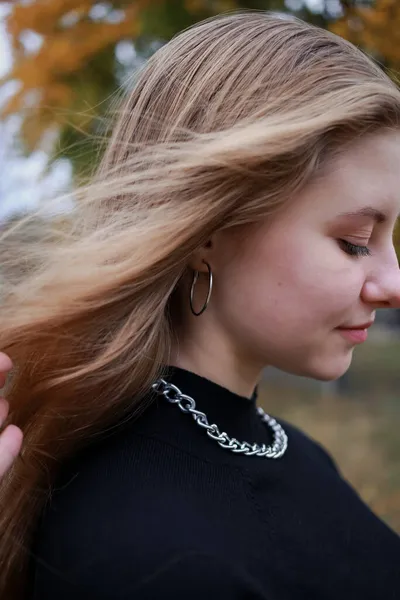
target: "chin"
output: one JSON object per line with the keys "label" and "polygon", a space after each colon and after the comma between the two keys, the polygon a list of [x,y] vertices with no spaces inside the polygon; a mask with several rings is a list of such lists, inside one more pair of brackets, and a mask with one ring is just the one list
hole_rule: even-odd
{"label": "chin", "polygon": [[351,364],[352,357],[352,353],[350,353],[349,356],[336,360],[331,360],[326,362],[326,364],[321,364],[315,365],[314,369],[311,369],[309,374],[305,376],[324,382],[334,381],[338,379],[344,375],[348,370]]}
{"label": "chin", "polygon": [[319,357],[306,363],[300,363],[293,367],[294,366],[287,368],[277,367],[291,374],[324,382],[335,381],[344,375],[350,367],[352,359],[352,351],[347,354],[339,357]]}

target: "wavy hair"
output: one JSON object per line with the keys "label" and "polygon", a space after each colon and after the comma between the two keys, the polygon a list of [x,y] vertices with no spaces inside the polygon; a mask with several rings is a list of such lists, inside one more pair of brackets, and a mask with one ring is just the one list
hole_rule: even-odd
{"label": "wavy hair", "polygon": [[[1,238],[0,255],[6,275],[1,285],[0,348],[11,356],[15,366],[9,386],[10,420],[24,431],[23,452],[0,485],[0,596],[17,599],[26,585],[30,543],[39,514],[43,508],[60,464],[99,434],[125,418],[136,418],[150,401],[148,391],[168,363],[180,313],[178,294],[189,273],[189,258],[217,229],[233,227],[267,218],[289,202],[295,202],[296,192],[324,170],[332,155],[356,138],[376,130],[400,128],[400,91],[387,75],[364,53],[340,37],[290,16],[258,11],[235,11],[205,20],[185,30],[156,52],[136,75],[132,91],[123,99],[110,141],[91,183],[74,192],[77,206],[68,227],[17,247],[8,233]],[[17,264],[20,276],[13,276]]]}

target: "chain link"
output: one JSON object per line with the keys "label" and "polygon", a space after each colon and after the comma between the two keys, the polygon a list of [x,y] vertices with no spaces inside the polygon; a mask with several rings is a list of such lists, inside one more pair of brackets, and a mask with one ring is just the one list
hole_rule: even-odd
{"label": "chain link", "polygon": [[217,441],[220,446],[235,453],[240,453],[250,456],[257,456],[276,459],[282,457],[286,450],[288,445],[288,438],[286,433],[279,423],[272,417],[265,413],[261,407],[256,407],[257,412],[261,418],[263,422],[271,428],[273,432],[273,443],[269,447],[264,444],[251,444],[247,442],[239,442],[237,439],[229,437],[226,432],[221,432],[216,424],[209,424],[207,417],[204,413],[196,409],[196,404],[193,398],[181,392],[179,388],[173,384],[162,379],[159,379],[151,386],[155,393],[164,397],[172,404],[177,404],[182,412],[191,414],[198,425],[206,430],[208,436]]}

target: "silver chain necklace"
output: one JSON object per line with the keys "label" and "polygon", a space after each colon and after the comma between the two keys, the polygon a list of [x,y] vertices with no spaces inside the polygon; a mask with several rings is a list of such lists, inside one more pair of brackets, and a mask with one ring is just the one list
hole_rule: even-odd
{"label": "silver chain necklace", "polygon": [[182,412],[191,414],[198,425],[206,430],[208,436],[217,441],[220,446],[235,453],[241,453],[250,456],[257,456],[276,459],[282,457],[286,450],[288,445],[288,438],[286,433],[279,423],[272,417],[265,413],[261,407],[256,407],[257,412],[260,416],[263,422],[267,424],[273,431],[273,444],[269,446],[256,444],[251,444],[247,442],[239,442],[237,439],[229,437],[226,432],[221,432],[216,424],[209,424],[207,417],[203,412],[196,410],[196,404],[193,398],[181,392],[179,388],[173,384],[162,379],[158,379],[151,387],[157,394],[166,398],[170,403],[178,405]]}

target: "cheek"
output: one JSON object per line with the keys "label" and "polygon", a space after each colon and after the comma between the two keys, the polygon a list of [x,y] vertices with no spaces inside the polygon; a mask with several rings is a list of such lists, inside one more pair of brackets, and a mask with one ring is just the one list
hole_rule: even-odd
{"label": "cheek", "polygon": [[317,323],[337,325],[337,319],[341,319],[344,313],[358,299],[362,283],[357,270],[346,262],[334,248],[330,249],[325,240],[324,244],[311,246],[309,242],[302,244],[297,239],[295,243],[275,244],[272,238],[267,243],[254,244],[236,260],[233,268],[228,268],[223,294],[224,314],[236,328],[240,326],[252,333],[277,336],[286,334],[293,336],[315,329]]}

